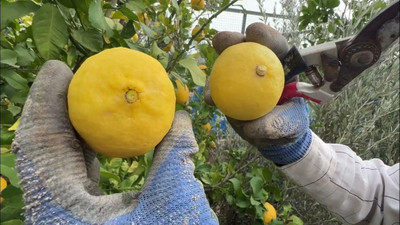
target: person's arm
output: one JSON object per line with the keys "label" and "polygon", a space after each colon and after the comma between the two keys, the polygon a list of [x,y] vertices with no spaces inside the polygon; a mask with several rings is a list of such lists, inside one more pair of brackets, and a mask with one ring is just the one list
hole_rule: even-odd
{"label": "person's arm", "polygon": [[[364,161],[346,146],[334,144],[326,144],[309,129],[309,114],[307,105],[303,99],[294,98],[281,105],[277,105],[274,110],[262,117],[251,121],[239,121],[227,117],[230,124],[239,135],[253,145],[257,147],[263,156],[275,164],[291,179],[313,198],[327,207],[345,223],[352,224],[400,224],[399,217],[399,163],[392,167],[387,166],[379,159]],[[286,38],[273,38],[280,35],[273,28],[260,30],[260,43],[272,49],[287,49]],[[206,85],[205,99],[208,104],[214,104]],[[214,48],[223,50],[230,46],[217,47],[218,42],[214,42]],[[237,44],[236,42],[226,40],[227,43]]]}
{"label": "person's arm", "polygon": [[324,142],[316,135],[312,133],[312,138],[310,146],[302,158],[288,165],[280,167],[283,172],[316,200],[327,207],[330,211],[334,213],[344,222],[350,224],[399,224],[400,203],[399,200],[399,163],[391,167],[385,165],[380,159],[375,159],[363,161],[360,157],[347,146],[336,144],[328,144]]}

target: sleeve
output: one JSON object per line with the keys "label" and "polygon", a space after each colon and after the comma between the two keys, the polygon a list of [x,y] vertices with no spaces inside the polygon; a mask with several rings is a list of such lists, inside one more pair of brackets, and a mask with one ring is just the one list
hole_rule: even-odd
{"label": "sleeve", "polygon": [[288,165],[281,167],[282,171],[318,202],[326,206],[329,210],[335,214],[346,224],[399,224],[400,203],[399,198],[399,165],[398,163],[393,166],[387,166],[380,159],[363,160],[359,157],[349,147],[342,145],[324,143],[318,136],[313,133],[311,145],[303,157],[297,161]]}

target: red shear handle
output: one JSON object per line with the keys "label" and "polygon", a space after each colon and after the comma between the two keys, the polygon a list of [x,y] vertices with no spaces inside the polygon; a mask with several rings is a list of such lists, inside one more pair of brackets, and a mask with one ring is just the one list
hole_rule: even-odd
{"label": "red shear handle", "polygon": [[302,92],[301,82],[291,82],[285,86],[283,92],[279,101],[278,100],[278,105],[280,105],[287,101],[288,100],[295,97],[301,97],[315,102],[319,104],[323,101],[322,100],[311,97]]}

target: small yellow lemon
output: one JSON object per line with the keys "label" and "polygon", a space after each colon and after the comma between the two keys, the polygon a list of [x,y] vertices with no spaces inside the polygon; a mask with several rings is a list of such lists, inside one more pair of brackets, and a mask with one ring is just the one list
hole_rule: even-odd
{"label": "small yellow lemon", "polygon": [[159,0],[159,3],[162,5],[168,5],[170,2],[170,0]]}
{"label": "small yellow lemon", "polygon": [[207,69],[207,66],[205,65],[199,65],[199,67],[202,71],[203,70]]}
{"label": "small yellow lemon", "polygon": [[[196,40],[198,42],[200,42],[204,37],[203,32],[202,32],[193,39]],[[192,36],[193,36],[200,30],[200,26],[195,26],[192,31]]]}
{"label": "small yellow lemon", "polygon": [[163,50],[167,52],[170,51],[173,45],[173,42],[169,42],[171,43],[167,43],[169,44],[164,47],[163,46]]}
{"label": "small yellow lemon", "polygon": [[207,124],[203,124],[201,127],[206,131],[209,132],[211,130],[211,126],[210,123],[205,123]]}
{"label": "small yellow lemon", "polygon": [[70,84],[68,92],[68,106],[70,119],[74,127],[84,140],[97,152],[110,157],[131,157],[144,154],[156,146],[164,137],[171,127],[175,110],[175,97],[174,88],[163,66],[154,58],[139,51],[126,48],[119,47],[105,50],[88,58],[77,71]]}
{"label": "small yellow lemon", "polygon": [[204,9],[205,3],[205,1],[203,0],[191,0],[191,7],[195,10],[199,10]]}
{"label": "small yellow lemon", "polygon": [[135,35],[133,35],[131,39],[135,42],[138,40],[138,35],[136,32]]}
{"label": "small yellow lemon", "polygon": [[148,17],[147,14],[148,13],[143,13],[139,12],[137,15],[139,19],[139,21],[145,24],[148,24],[150,22]]}
{"label": "small yellow lemon", "polygon": [[277,218],[277,214],[275,209],[270,203],[266,202],[265,201],[264,206],[266,209],[266,211],[264,213],[264,223],[267,224],[271,223],[271,221]]}
{"label": "small yellow lemon", "polygon": [[[1,175],[0,180],[1,178],[0,183],[1,188],[0,186],[0,192],[2,192],[7,186],[7,182]],[[4,199],[1,197],[0,198],[0,203],[2,203]]]}
{"label": "small yellow lemon", "polygon": [[216,105],[222,112],[228,116],[238,120],[252,120],[264,116],[274,108],[278,102],[282,93],[284,85],[284,73],[282,65],[277,56],[268,48],[260,44],[252,42],[245,42],[231,46],[224,50],[216,60],[209,78],[210,91],[212,98]]}
{"label": "small yellow lemon", "polygon": [[187,86],[182,84],[179,80],[176,80],[175,82],[177,86],[177,89],[175,91],[176,99],[176,103],[180,104],[184,104],[188,101],[189,97],[189,90]]}
{"label": "small yellow lemon", "polygon": [[216,148],[216,143],[213,141],[211,141],[210,146],[212,148]]}

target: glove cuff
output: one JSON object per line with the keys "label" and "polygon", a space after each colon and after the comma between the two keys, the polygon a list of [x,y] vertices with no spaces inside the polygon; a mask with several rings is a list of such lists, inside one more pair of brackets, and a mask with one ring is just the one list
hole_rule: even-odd
{"label": "glove cuff", "polygon": [[309,148],[312,138],[312,134],[310,129],[308,129],[305,134],[304,134],[295,142],[290,144],[284,145],[272,145],[267,148],[259,149],[262,155],[273,162],[278,166],[282,166],[290,164],[302,158]]}

